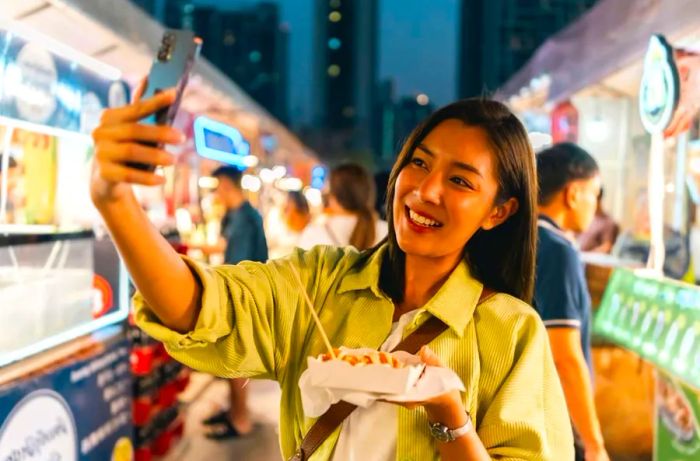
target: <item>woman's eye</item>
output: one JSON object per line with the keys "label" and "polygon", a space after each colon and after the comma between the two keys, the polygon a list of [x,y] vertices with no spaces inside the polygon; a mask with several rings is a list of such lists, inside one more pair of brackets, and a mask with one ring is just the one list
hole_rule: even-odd
{"label": "woman's eye", "polygon": [[411,163],[417,166],[422,168],[426,167],[426,164],[422,159],[414,157],[411,161]]}
{"label": "woman's eye", "polygon": [[465,187],[473,190],[473,186],[468,182],[462,178],[460,177],[454,177],[450,180],[454,183],[460,186]]}

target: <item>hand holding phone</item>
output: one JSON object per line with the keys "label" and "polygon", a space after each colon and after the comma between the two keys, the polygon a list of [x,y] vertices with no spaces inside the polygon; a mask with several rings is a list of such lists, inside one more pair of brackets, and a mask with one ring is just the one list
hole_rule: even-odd
{"label": "hand holding phone", "polygon": [[[189,30],[176,30],[166,30],[161,40],[160,46],[148,76],[142,97],[146,99],[170,88],[175,88],[175,101],[169,106],[161,109],[140,120],[144,124],[171,126],[174,120],[180,105],[182,95],[186,87],[191,69],[200,52],[202,41]],[[150,165],[137,162],[127,162],[128,167],[151,171],[155,168]],[[149,143],[153,147],[163,147],[157,143]]]}

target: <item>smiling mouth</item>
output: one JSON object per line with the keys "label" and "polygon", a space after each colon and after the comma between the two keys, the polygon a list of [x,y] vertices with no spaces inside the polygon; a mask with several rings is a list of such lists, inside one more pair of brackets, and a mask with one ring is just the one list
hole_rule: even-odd
{"label": "smiling mouth", "polygon": [[439,222],[432,219],[426,217],[414,211],[407,206],[406,205],[406,210],[407,216],[410,222],[415,225],[420,227],[429,228],[439,228],[443,226],[443,224]]}

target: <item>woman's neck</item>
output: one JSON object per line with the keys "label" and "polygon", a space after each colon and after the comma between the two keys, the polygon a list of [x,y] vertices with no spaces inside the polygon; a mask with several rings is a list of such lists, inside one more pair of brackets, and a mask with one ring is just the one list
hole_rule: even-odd
{"label": "woman's neck", "polygon": [[396,317],[406,312],[422,307],[431,299],[444,283],[452,272],[462,259],[462,255],[458,254],[439,258],[430,258],[410,255],[406,255],[405,266],[405,272],[404,295],[403,300],[400,304],[396,306]]}

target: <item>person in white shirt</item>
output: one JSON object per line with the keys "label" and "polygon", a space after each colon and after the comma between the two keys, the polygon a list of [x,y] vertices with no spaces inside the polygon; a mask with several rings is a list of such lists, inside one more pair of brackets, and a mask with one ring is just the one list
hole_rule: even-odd
{"label": "person in white shirt", "polygon": [[286,202],[278,217],[269,220],[266,224],[266,235],[268,239],[268,243],[270,255],[270,259],[280,258],[288,255],[297,247],[302,234],[309,223],[311,219],[310,207],[303,193],[299,191],[289,191],[286,198]]}
{"label": "person in white shirt", "polygon": [[298,246],[304,249],[309,249],[316,245],[353,246],[359,250],[363,250],[372,247],[381,241],[387,235],[387,223],[379,219],[373,207],[375,200],[375,185],[373,179],[364,167],[356,164],[347,163],[332,169],[329,176],[328,189],[328,203],[325,211],[319,218],[305,228],[300,238]]}

